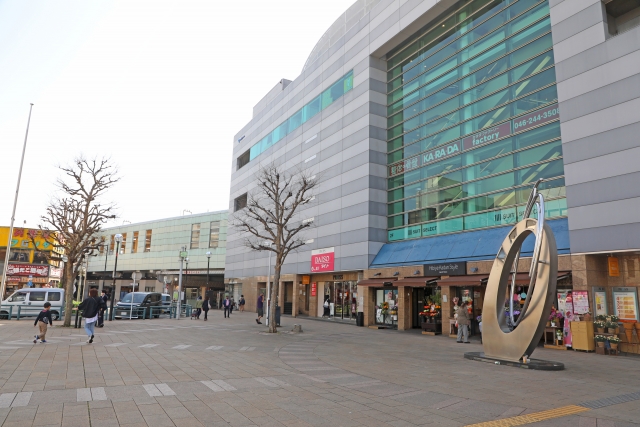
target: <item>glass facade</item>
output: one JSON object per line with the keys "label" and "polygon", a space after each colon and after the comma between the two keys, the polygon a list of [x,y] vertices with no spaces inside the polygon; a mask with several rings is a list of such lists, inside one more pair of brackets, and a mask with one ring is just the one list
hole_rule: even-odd
{"label": "glass facade", "polygon": [[247,164],[254,159],[260,154],[298,128],[303,124],[318,114],[353,88],[353,71],[350,71],[315,98],[274,129],[273,131],[251,147],[248,151],[248,157],[246,151],[238,158],[237,167],[239,169]]}
{"label": "glass facade", "polygon": [[547,0],[465,0],[458,3],[438,19],[388,55],[387,133],[388,161],[388,240],[394,241],[510,224],[521,219],[531,186],[538,178],[544,178],[541,189],[547,201],[545,216],[549,218],[566,216],[565,188],[549,7]]}

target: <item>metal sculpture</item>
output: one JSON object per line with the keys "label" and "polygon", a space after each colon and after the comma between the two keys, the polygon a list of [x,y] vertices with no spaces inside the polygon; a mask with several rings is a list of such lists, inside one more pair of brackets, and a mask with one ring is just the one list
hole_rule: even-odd
{"label": "metal sculpture", "polygon": [[[544,220],[544,198],[538,191],[541,178],[534,186],[529,197],[524,214],[523,219],[514,226],[505,238],[494,261],[488,281],[483,307],[483,344],[485,357],[517,362],[525,355],[529,357],[540,341],[551,309],[556,288],[557,276],[557,249],[553,232]],[[529,272],[530,280],[526,298],[518,319],[515,318],[513,305],[516,282],[517,267],[523,242],[532,233],[535,237],[534,251]],[[539,219],[529,218],[535,206]],[[507,295],[509,295],[509,308],[507,317],[505,305]]]}

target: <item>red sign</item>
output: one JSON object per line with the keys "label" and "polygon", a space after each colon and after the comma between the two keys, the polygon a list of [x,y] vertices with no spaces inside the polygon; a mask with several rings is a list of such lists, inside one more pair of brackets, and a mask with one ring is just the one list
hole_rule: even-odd
{"label": "red sign", "polygon": [[559,108],[558,103],[542,109],[525,115],[513,120],[514,131],[522,131],[559,118]]}
{"label": "red sign", "polygon": [[470,149],[482,144],[495,141],[498,139],[508,135],[511,133],[511,122],[507,122],[500,125],[490,128],[482,130],[482,131],[467,137],[463,139],[463,146],[464,150]]}
{"label": "red sign", "polygon": [[49,266],[45,265],[21,264],[9,264],[7,271],[7,275],[16,276],[24,276],[45,277],[49,277]]}
{"label": "red sign", "polygon": [[316,282],[313,282],[311,285],[311,296],[316,296],[317,292],[317,286]]}
{"label": "red sign", "polygon": [[328,271],[334,271],[334,247],[322,249],[313,250],[311,256],[311,271],[312,273]]}

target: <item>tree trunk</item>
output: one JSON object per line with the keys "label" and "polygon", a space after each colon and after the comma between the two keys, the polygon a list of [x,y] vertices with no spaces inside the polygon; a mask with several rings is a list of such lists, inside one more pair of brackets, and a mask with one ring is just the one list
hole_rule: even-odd
{"label": "tree trunk", "polygon": [[274,270],[274,280],[271,286],[271,291],[269,309],[269,333],[277,333],[276,322],[276,305],[277,297],[279,293],[279,286],[281,266],[277,261]]}
{"label": "tree trunk", "polygon": [[65,293],[65,309],[64,322],[62,326],[69,327],[71,323],[73,304],[73,285],[75,278],[73,268],[73,264],[69,262],[70,263],[65,263],[64,271],[65,281],[64,285]]}

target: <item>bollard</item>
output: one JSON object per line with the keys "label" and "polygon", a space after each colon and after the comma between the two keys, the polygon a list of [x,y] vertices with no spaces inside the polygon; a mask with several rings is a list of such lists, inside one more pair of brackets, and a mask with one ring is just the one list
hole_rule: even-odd
{"label": "bollard", "polygon": [[302,327],[301,325],[295,324],[294,325],[292,331],[292,332],[297,333],[301,333],[303,332]]}

